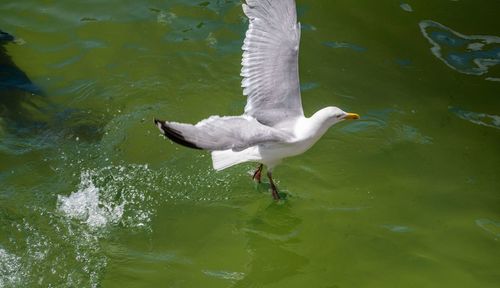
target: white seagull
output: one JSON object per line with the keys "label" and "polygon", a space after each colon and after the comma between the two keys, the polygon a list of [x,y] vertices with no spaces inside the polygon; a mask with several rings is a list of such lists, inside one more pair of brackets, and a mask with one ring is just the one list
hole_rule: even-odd
{"label": "white seagull", "polygon": [[285,158],[301,154],[310,148],[332,125],[347,119],[359,119],[359,114],[345,112],[338,107],[325,107],[309,117],[304,116],[301,100],[298,67],[299,44],[301,28],[297,20],[295,0],[246,0],[246,4],[242,4],[243,11],[249,20],[249,25],[242,48],[243,52],[241,73],[243,93],[248,99],[242,116],[212,116],[193,125],[154,119],[156,125],[166,137],[177,143],[191,148],[211,151],[213,168],[218,171],[245,162],[257,162],[259,165],[252,178],[260,183],[263,165],[267,165],[267,175],[269,179],[273,198],[278,201],[280,197],[272,178],[273,168]]}

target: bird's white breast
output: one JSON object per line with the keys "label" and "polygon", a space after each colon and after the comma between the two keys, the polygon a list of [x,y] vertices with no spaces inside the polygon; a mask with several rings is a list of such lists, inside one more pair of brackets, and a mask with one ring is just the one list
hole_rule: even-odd
{"label": "bird's white breast", "polygon": [[309,118],[301,117],[296,120],[293,126],[293,131],[294,139],[288,143],[270,143],[258,146],[262,158],[262,162],[269,166],[273,166],[280,162],[284,158],[298,155],[303,153],[313,146],[326,131]]}

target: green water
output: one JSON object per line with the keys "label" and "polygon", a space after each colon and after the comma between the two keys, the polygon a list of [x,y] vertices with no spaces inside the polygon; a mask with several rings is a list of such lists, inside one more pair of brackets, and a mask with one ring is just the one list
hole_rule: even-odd
{"label": "green water", "polygon": [[[0,29],[19,38],[5,47],[12,59],[44,93],[45,97],[24,95],[13,115],[0,120],[0,287],[500,287],[500,72],[500,35],[499,2],[494,0],[462,1],[357,1],[301,0],[297,3],[302,29],[300,67],[304,111],[309,115],[329,104],[362,115],[362,119],[335,125],[313,148],[301,156],[286,160],[274,173],[279,188],[288,198],[278,204],[272,200],[267,182],[257,186],[249,175],[255,164],[243,164],[218,173],[213,171],[208,153],[180,147],[162,138],[152,123],[154,117],[192,123],[211,115],[239,115],[245,103],[240,87],[240,50],[247,24],[238,1],[165,0],[161,1],[72,1],[25,0],[0,2]],[[13,97],[8,91],[0,96]]]}

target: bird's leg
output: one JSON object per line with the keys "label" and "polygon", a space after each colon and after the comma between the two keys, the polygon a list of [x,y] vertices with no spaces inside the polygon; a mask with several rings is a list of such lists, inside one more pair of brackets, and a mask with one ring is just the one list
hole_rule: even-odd
{"label": "bird's leg", "polygon": [[261,183],[261,173],[263,168],[263,164],[260,164],[257,168],[253,175],[252,179],[258,182],[259,183]]}
{"label": "bird's leg", "polygon": [[273,199],[275,200],[279,200],[280,198],[279,194],[278,193],[277,189],[272,178],[272,174],[271,171],[268,171],[267,174],[268,177],[270,182],[272,193]]}

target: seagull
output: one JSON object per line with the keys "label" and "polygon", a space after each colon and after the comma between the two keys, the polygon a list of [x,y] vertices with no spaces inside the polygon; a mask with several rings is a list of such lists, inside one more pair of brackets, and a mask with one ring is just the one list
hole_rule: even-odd
{"label": "seagull", "polygon": [[255,162],[259,164],[253,175],[253,179],[260,183],[263,166],[267,166],[267,175],[274,200],[279,200],[280,196],[272,176],[273,169],[285,158],[302,154],[318,141],[332,125],[348,119],[360,119],[358,114],[345,112],[339,108],[331,106],[321,109],[309,117],[305,116],[302,108],[299,79],[298,60],[301,27],[297,20],[295,0],[246,0],[246,4],[242,4],[243,11],[250,21],[244,41],[241,72],[243,93],[248,98],[242,116],[212,116],[199,122],[195,125],[154,119],[154,123],[167,138],[186,147],[211,151],[213,168],[218,171],[245,162]]}

